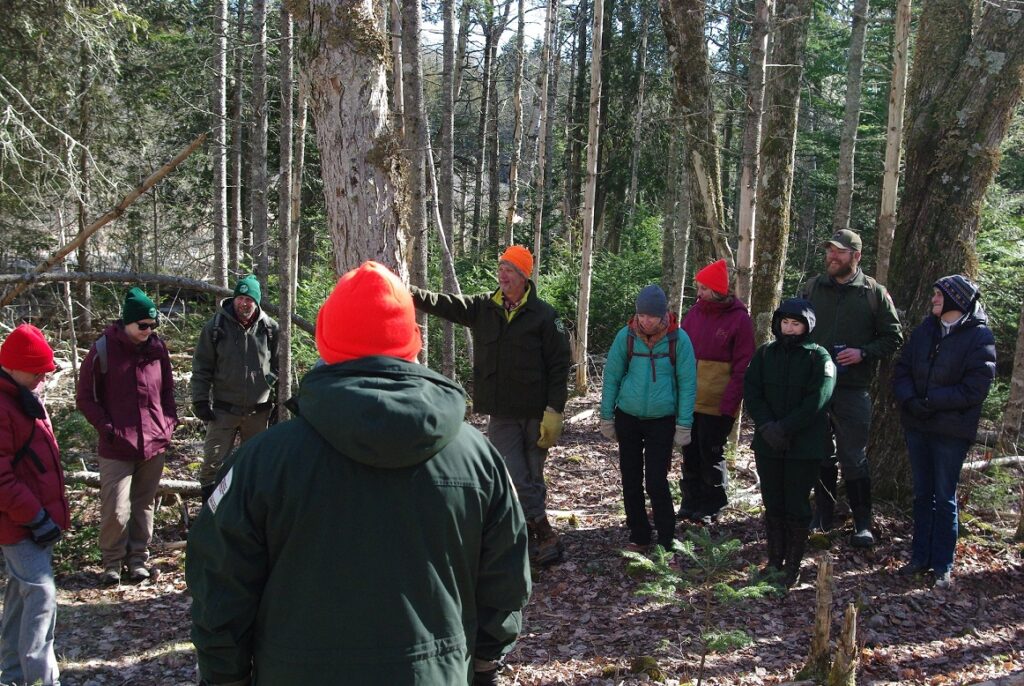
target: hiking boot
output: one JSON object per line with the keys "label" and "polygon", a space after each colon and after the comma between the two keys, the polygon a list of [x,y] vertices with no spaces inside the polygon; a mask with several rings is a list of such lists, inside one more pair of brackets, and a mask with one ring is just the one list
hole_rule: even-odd
{"label": "hiking boot", "polygon": [[847,494],[849,499],[854,521],[854,532],[851,536],[850,541],[851,546],[858,548],[871,548],[875,543],[874,537],[871,531],[872,511],[870,478],[866,478],[847,482]]}
{"label": "hiking boot", "polygon": [[766,545],[767,549],[767,563],[760,571],[761,577],[766,577],[783,569],[786,555],[786,532],[785,521],[782,517],[774,516],[765,516]]}
{"label": "hiking boot", "polygon": [[121,579],[121,564],[107,566],[99,575],[98,580],[102,586],[111,586],[119,584]]}
{"label": "hiking boot", "polygon": [[140,582],[149,579],[151,575],[150,569],[142,563],[133,563],[129,569],[129,577],[132,582]]}
{"label": "hiking boot", "polygon": [[691,519],[695,513],[697,497],[696,491],[691,480],[684,479],[679,480],[681,499],[680,505],[676,515],[676,520],[684,520]]}
{"label": "hiking boot", "polygon": [[800,567],[806,548],[808,529],[789,523],[786,532],[786,541],[785,562],[783,568],[785,573],[784,582],[786,588],[791,588],[796,585],[800,574]]}
{"label": "hiking boot", "polygon": [[538,565],[543,566],[554,564],[562,560],[564,553],[564,546],[548,521],[546,516],[541,516],[534,521],[537,538],[537,553],[532,562]]}
{"label": "hiking boot", "polygon": [[896,573],[899,576],[914,576],[923,573],[928,570],[928,566],[923,564],[919,564],[912,561],[901,566]]}

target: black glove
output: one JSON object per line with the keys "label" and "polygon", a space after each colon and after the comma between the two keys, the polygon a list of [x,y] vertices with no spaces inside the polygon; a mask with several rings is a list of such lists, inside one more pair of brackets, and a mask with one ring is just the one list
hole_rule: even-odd
{"label": "black glove", "polygon": [[780,422],[774,421],[763,425],[759,430],[763,438],[773,450],[784,451],[788,449],[788,439]]}
{"label": "black glove", "polygon": [[205,422],[210,422],[215,420],[215,414],[208,403],[197,403],[193,403],[193,412],[196,417]]}
{"label": "black glove", "polygon": [[930,418],[935,412],[928,406],[927,401],[920,398],[915,397],[908,400],[905,405],[907,412],[917,419],[922,420]]}
{"label": "black glove", "polygon": [[472,686],[498,686],[498,668],[496,667],[486,671],[474,671]]}
{"label": "black glove", "polygon": [[41,508],[33,520],[24,526],[29,529],[30,535],[33,541],[42,548],[57,542],[61,538],[62,534],[61,530],[51,518],[45,509]]}

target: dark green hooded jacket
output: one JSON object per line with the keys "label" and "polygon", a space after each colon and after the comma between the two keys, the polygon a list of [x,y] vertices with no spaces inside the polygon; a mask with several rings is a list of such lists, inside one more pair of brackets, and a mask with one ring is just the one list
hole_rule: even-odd
{"label": "dark green hooded jacket", "polygon": [[494,660],[510,650],[521,628],[521,611],[531,592],[525,522],[502,459],[478,431],[464,423],[465,399],[460,386],[423,366],[390,357],[369,357],[314,369],[304,377],[295,405],[298,416],[247,441],[226,464],[217,488],[189,533],[186,579],[193,598],[192,629],[201,675],[212,684],[243,679],[253,671],[258,686],[291,686],[297,684],[468,684],[473,657]]}

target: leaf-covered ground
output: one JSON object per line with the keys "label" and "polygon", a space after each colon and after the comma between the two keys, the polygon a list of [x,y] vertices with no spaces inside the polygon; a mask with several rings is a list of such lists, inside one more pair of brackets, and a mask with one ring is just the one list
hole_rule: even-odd
{"label": "leaf-covered ground", "polygon": [[[634,684],[655,681],[649,674],[629,671],[642,665],[666,683],[696,683],[701,660],[698,644],[702,627],[743,630],[753,641],[746,647],[706,657],[704,684],[776,684],[792,679],[806,658],[814,623],[816,550],[805,561],[801,583],[788,596],[704,609],[702,588],[694,588],[679,605],[658,604],[635,594],[644,579],[629,575],[622,552],[625,542],[616,451],[596,433],[595,396],[572,401],[564,439],[548,460],[549,505],[566,546],[566,560],[560,565],[535,571],[533,596],[526,610],[524,632],[503,673],[506,684]],[[883,503],[874,525],[880,543],[868,552],[853,552],[846,544],[849,526],[822,542],[835,559],[833,638],[839,630],[845,606],[854,602],[860,610],[858,684],[970,684],[1011,674],[1024,675],[1024,572],[1021,545],[1010,541],[1016,513],[1003,508],[1001,517],[993,510],[967,503],[968,531],[958,549],[953,589],[933,592],[924,578],[905,579],[893,573],[909,551],[909,520]],[[154,564],[160,576],[146,582],[101,589],[94,578],[100,570],[95,543],[97,501],[91,489],[75,487],[70,492],[77,530],[62,543],[58,556],[59,612],[56,641],[64,686],[195,684],[194,659],[189,641],[189,599],[183,576],[182,526],[178,508],[166,505],[159,511]],[[750,452],[742,446],[733,459],[732,505],[711,531],[714,537],[740,539],[742,546],[731,581],[742,585],[749,566],[762,563],[764,552]],[[185,432],[167,466],[172,475],[188,478],[195,473],[200,437]]]}

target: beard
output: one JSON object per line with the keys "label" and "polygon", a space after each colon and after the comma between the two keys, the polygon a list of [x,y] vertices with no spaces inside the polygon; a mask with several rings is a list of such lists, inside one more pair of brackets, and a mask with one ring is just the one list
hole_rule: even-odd
{"label": "beard", "polygon": [[828,275],[837,280],[844,280],[851,276],[855,271],[858,265],[852,260],[848,263],[837,262],[837,263],[830,262],[826,264],[826,271]]}

